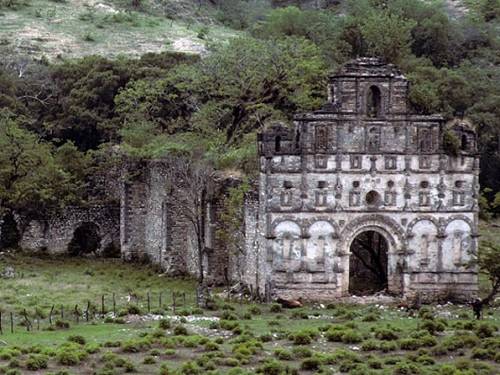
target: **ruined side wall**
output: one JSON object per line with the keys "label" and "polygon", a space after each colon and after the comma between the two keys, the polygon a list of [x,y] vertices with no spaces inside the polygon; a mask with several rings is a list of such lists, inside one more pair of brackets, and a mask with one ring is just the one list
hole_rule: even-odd
{"label": "ruined side wall", "polygon": [[101,239],[100,246],[96,253],[102,252],[110,243],[119,248],[120,238],[120,221],[119,208],[112,206],[96,206],[87,208],[77,207],[69,207],[58,213],[47,218],[27,220],[22,218],[20,219],[21,227],[22,237],[19,245],[25,250],[35,252],[47,252],[53,254],[62,254],[67,252],[69,244],[73,237],[75,231],[82,223],[93,223],[97,225]]}

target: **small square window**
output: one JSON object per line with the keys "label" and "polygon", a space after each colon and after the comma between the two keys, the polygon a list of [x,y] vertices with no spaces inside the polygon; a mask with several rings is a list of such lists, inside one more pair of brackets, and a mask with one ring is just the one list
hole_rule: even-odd
{"label": "small square window", "polygon": [[390,192],[385,192],[384,199],[384,204],[387,206],[394,206],[396,203],[396,193],[394,192],[392,192],[388,191]]}
{"label": "small square window", "polygon": [[317,187],[320,189],[323,189],[327,187],[327,185],[326,181],[318,181]]}
{"label": "small square window", "polygon": [[315,167],[323,169],[327,167],[327,159],[326,155],[316,155],[315,158]]}
{"label": "small square window", "polygon": [[354,207],[360,205],[360,193],[358,192],[351,192],[349,196],[349,205]]}
{"label": "small square window", "polygon": [[397,165],[397,160],[395,156],[386,156],[385,159],[385,169],[389,170],[393,170],[396,169]]}
{"label": "small square window", "polygon": [[429,169],[431,166],[431,160],[429,156],[420,156],[419,161],[419,168],[422,169]]}
{"label": "small square window", "polygon": [[281,205],[284,206],[291,206],[292,204],[292,191],[290,190],[286,190],[281,192]]}
{"label": "small square window", "polygon": [[427,192],[420,192],[419,195],[419,205],[422,206],[430,206],[430,194]]}
{"label": "small square window", "polygon": [[465,193],[462,191],[454,191],[453,194],[453,205],[456,206],[464,206],[465,204]]}
{"label": "small square window", "polygon": [[316,206],[326,206],[327,204],[327,192],[325,191],[316,191],[315,198],[315,202]]}
{"label": "small square window", "polygon": [[350,161],[351,169],[361,169],[361,156],[359,155],[351,155],[350,157]]}
{"label": "small square window", "polygon": [[294,186],[293,185],[291,181],[284,181],[283,183],[283,187],[286,189],[290,189]]}

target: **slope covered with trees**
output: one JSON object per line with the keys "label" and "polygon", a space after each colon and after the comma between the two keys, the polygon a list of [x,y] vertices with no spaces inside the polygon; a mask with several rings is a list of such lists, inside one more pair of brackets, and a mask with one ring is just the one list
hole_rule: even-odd
{"label": "slope covered with trees", "polygon": [[97,55],[58,63],[36,62],[4,64],[0,72],[1,133],[14,135],[1,137],[0,160],[9,160],[15,148],[27,173],[12,170],[13,163],[0,163],[0,197],[3,207],[19,210],[33,207],[24,197],[37,201],[36,207],[52,207],[56,204],[79,203],[92,200],[91,194],[75,193],[93,185],[92,178],[120,162],[124,155],[135,158],[153,158],[168,154],[180,154],[203,158],[217,168],[237,168],[249,174],[255,173],[255,134],[267,122],[275,120],[290,121],[293,112],[317,109],[325,100],[324,90],[327,73],[354,57],[378,55],[400,66],[411,82],[411,104],[416,112],[425,113],[439,112],[450,118],[456,115],[468,116],[478,128],[482,158],[481,182],[484,190],[483,207],[498,210],[500,205],[500,172],[498,168],[500,143],[499,36],[500,5],[496,1],[482,0],[460,18],[450,17],[444,4],[439,2],[392,0],[351,0],[326,10],[302,10],[295,7],[275,8],[253,6],[257,1],[218,2],[218,21],[238,30],[242,34],[226,43],[209,45],[209,54],[203,57],[175,53],[147,54],[138,59],[122,57],[112,60]]}

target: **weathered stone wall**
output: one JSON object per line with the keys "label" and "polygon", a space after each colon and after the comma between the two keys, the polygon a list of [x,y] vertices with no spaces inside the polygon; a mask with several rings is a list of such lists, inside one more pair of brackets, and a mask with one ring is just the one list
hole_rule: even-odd
{"label": "weathered stone wall", "polygon": [[19,246],[27,251],[38,252],[45,252],[53,254],[62,254],[67,253],[69,244],[73,237],[76,229],[81,225],[85,223],[94,223],[98,228],[98,234],[101,239],[97,254],[98,255],[110,245],[120,247],[120,216],[118,207],[108,206],[95,206],[93,207],[68,207],[62,211],[45,218],[35,219],[31,219],[19,218],[19,226],[22,236]]}
{"label": "weathered stone wall", "polygon": [[[407,107],[408,82],[394,66],[382,64],[379,60],[362,58],[349,63],[330,79],[328,90],[329,101],[321,111],[297,116],[293,129],[278,125],[271,126],[259,136],[260,170],[260,207],[266,263],[260,267],[267,280],[262,283],[277,296],[328,299],[348,294],[350,246],[358,234],[369,230],[379,232],[388,243],[388,291],[410,297],[419,293],[425,298],[433,298],[440,294],[448,294],[460,298],[470,298],[477,290],[477,270],[466,267],[477,248],[478,177],[479,166],[474,133],[459,121],[451,126],[445,125],[441,116],[418,116],[409,114]],[[462,142],[456,156],[448,155],[443,148],[444,131],[453,131]]]}
{"label": "weathered stone wall", "polygon": [[[192,225],[183,214],[183,208],[172,205],[172,200],[168,198],[168,194],[177,194],[177,190],[168,191],[167,171],[169,167],[165,161],[157,160],[148,163],[140,168],[136,165],[130,165],[124,172],[124,176],[132,176],[127,178],[123,178],[121,214],[121,226],[122,252],[124,259],[142,259],[156,265],[169,275],[198,275],[198,263],[196,235]],[[209,283],[220,284],[224,283],[226,273],[232,280],[231,271],[231,262],[229,258],[227,246],[218,239],[217,232],[223,197],[231,183],[221,180],[213,199],[208,202],[206,222],[206,245],[210,252],[204,257],[205,276]]]}

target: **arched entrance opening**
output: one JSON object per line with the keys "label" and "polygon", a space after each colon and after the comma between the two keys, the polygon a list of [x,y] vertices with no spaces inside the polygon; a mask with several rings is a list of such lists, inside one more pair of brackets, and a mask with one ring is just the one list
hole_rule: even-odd
{"label": "arched entrance opening", "polygon": [[94,223],[90,222],[86,222],[78,226],[74,232],[73,237],[68,246],[68,253],[71,255],[76,256],[88,254],[96,252],[99,248],[101,244],[101,238],[99,234],[99,230],[98,226]]}
{"label": "arched entrance opening", "polygon": [[376,231],[369,230],[359,233],[352,242],[350,247],[349,270],[349,293],[357,295],[369,295],[388,288],[388,241],[383,235]]}
{"label": "arched entrance opening", "polygon": [[1,224],[0,233],[0,249],[14,248],[18,246],[19,241],[21,240],[21,235],[17,226],[17,224],[13,214],[10,212],[4,215],[1,221],[0,226]]}

